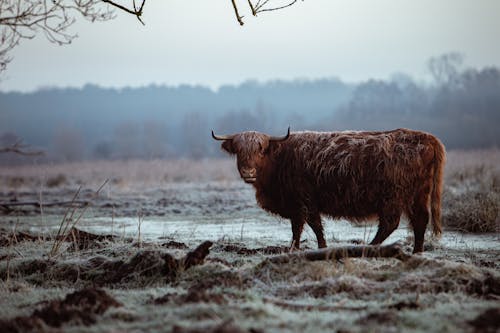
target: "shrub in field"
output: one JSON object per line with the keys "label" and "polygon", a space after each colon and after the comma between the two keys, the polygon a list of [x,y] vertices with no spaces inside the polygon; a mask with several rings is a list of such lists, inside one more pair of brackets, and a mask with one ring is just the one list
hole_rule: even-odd
{"label": "shrub in field", "polygon": [[58,174],[58,175],[51,177],[47,179],[46,186],[50,188],[54,187],[58,187],[60,186],[68,183],[68,181],[67,177],[63,174]]}
{"label": "shrub in field", "polygon": [[449,153],[445,178],[445,190],[443,194],[443,204],[442,221],[445,226],[465,232],[500,232],[500,167],[500,155],[497,150],[456,151]]}
{"label": "shrub in field", "polygon": [[443,224],[448,227],[467,232],[500,232],[500,219],[499,215],[500,209],[500,192],[493,191],[470,190],[463,193],[455,195],[448,191],[444,193],[443,200]]}

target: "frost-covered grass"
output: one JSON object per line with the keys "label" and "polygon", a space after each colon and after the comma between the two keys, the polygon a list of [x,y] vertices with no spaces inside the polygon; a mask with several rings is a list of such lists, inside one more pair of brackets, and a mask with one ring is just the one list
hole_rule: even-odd
{"label": "frost-covered grass", "polygon": [[234,161],[230,159],[206,159],[198,160],[179,159],[175,160],[118,160],[88,161],[69,163],[11,166],[0,166],[0,187],[12,189],[33,188],[43,189],[81,185],[91,187],[100,186],[105,179],[109,179],[111,184],[125,190],[129,187],[138,187],[147,188],[153,186],[159,186],[171,183],[210,181],[231,181],[239,178]]}
{"label": "frost-covered grass", "polygon": [[[129,207],[126,215],[137,214],[144,207],[146,215],[160,215],[164,213],[166,205],[176,212],[184,213],[178,206],[200,207],[195,198],[186,202],[166,201],[160,202],[148,212],[148,201],[152,191],[158,190],[167,191],[171,189],[178,191],[183,188],[189,192],[189,185],[202,182],[235,188],[232,183],[239,182],[243,192],[251,192],[249,187],[245,187],[239,180],[234,161],[230,159],[206,159],[197,161],[183,160],[164,160],[100,161],[69,163],[50,165],[30,165],[11,167],[0,167],[0,201],[7,201],[15,199],[22,201],[25,194],[26,199],[47,201],[59,199],[69,200],[79,186],[83,186],[83,194],[89,195],[107,179],[110,179],[101,196],[104,199],[113,199],[115,192],[119,198],[106,201],[102,206],[111,207],[121,204],[127,193],[132,195],[135,202],[125,202]],[[500,149],[468,151],[450,151],[447,155],[443,200],[443,223],[446,227],[465,232],[499,232],[500,225]],[[247,200],[254,200],[252,195]]]}
{"label": "frost-covered grass", "polygon": [[[278,265],[270,263],[263,254],[236,255],[223,249],[229,249],[224,241],[215,244],[205,264],[180,273],[173,281],[158,274],[143,274],[139,268],[134,277],[118,283],[101,284],[86,272],[98,258],[126,260],[143,251],[170,252],[180,256],[188,250],[164,249],[160,240],[141,249],[127,242],[104,242],[92,250],[80,251],[68,250],[50,262],[45,256],[51,246],[42,242],[19,242],[0,250],[0,256],[9,255],[10,278],[6,280],[6,259],[0,260],[0,304],[1,320],[19,316],[28,316],[51,300],[62,299],[69,293],[93,285],[103,288],[123,306],[109,309],[94,324],[87,327],[81,323],[66,323],[63,327],[66,332],[90,331],[94,332],[121,331],[171,331],[174,326],[208,328],[229,321],[243,331],[252,329],[267,332],[310,332],[346,330],[353,332],[394,331],[467,332],[474,328],[468,323],[485,310],[499,306],[500,288],[500,275],[499,270],[469,263],[458,262],[466,253],[449,255],[445,250],[434,251],[404,262],[394,259],[347,259],[342,262],[312,262],[298,261]],[[484,258],[497,258],[500,252],[491,250]],[[37,267],[43,260],[48,264]]]}
{"label": "frost-covered grass", "polygon": [[[41,199],[45,202],[68,201],[81,184],[81,200],[88,200],[106,178],[110,181],[77,226],[90,231],[116,235],[116,239],[96,242],[95,246],[79,250],[72,239],[63,243],[56,256],[49,257],[56,230],[66,209],[46,206],[41,213],[36,207],[20,207],[1,215],[0,260],[0,322],[18,316],[29,316],[52,300],[62,299],[71,292],[87,287],[101,287],[124,306],[110,308],[90,325],[72,322],[63,323],[64,332],[148,331],[181,332],[187,328],[199,328],[204,332],[229,330],[248,332],[400,332],[474,332],[472,321],[487,310],[500,307],[500,239],[494,235],[462,234],[446,229],[441,243],[428,240],[425,253],[404,262],[394,259],[346,259],[340,262],[311,262],[299,261],[276,265],[265,258],[286,251],[291,233],[289,223],[270,216],[257,207],[252,188],[238,180],[234,160],[204,160],[200,161],[138,161],[84,162],[72,164],[0,168],[0,201],[25,201]],[[446,226],[466,231],[498,224],[498,199],[500,151],[449,152],[446,171],[443,216]],[[215,241],[205,263],[171,277],[162,270],[163,254],[170,253],[179,258],[203,240]],[[375,229],[327,221],[325,227],[329,245],[348,244],[353,239],[370,240]],[[389,241],[399,240],[405,248],[411,249],[412,240],[402,224]],[[33,240],[12,239],[9,235],[15,231],[26,230],[44,236]],[[306,227],[303,248],[316,248],[314,236]],[[113,281],[117,263],[129,265],[122,278]],[[140,240],[138,236],[138,220],[143,220]]]}

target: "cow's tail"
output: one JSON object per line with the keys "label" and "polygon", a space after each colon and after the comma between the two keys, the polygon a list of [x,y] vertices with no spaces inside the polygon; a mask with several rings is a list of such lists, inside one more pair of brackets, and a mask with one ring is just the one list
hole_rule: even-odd
{"label": "cow's tail", "polygon": [[435,148],[435,154],[433,166],[434,168],[433,176],[433,180],[430,204],[431,208],[431,220],[433,231],[433,233],[436,238],[440,238],[442,233],[441,214],[441,198],[443,186],[443,180],[444,168],[446,160],[446,156],[445,149],[443,145],[440,141],[436,139]]}

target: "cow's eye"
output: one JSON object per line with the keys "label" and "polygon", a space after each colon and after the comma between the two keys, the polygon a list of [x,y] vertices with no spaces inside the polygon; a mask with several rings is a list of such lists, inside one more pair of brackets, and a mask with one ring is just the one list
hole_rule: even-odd
{"label": "cow's eye", "polygon": [[260,142],[259,145],[259,155],[261,155],[261,156],[265,154],[266,152],[266,147],[264,147]]}

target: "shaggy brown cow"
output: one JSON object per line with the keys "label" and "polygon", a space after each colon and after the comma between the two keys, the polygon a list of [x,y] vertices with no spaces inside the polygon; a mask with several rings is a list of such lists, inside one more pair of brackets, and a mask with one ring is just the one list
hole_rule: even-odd
{"label": "shaggy brown cow", "polygon": [[426,227],[430,218],[435,236],[441,235],[440,213],[443,171],[445,160],[445,149],[441,142],[431,134],[405,129],[380,132],[359,132],[355,131],[335,132],[296,132],[291,134],[289,129],[285,137],[273,137],[256,132],[244,132],[227,136],[218,136],[211,132],[214,139],[223,140],[222,149],[237,156],[237,166],[242,179],[255,187],[257,201],[263,209],[291,220],[293,236],[292,246],[299,248],[302,229],[306,221],[315,233],[319,248],[326,247],[321,219],[321,215],[357,221],[379,218],[378,231],[370,244],[380,244],[397,228],[402,214],[407,216],[414,232],[414,252],[422,252]]}

